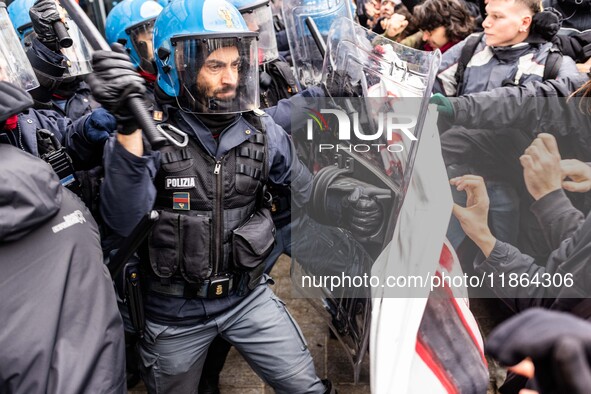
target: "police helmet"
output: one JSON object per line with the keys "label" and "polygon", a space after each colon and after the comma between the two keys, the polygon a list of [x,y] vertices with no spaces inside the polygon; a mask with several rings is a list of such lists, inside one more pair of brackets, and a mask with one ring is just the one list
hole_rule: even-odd
{"label": "police helmet", "polygon": [[157,86],[166,94],[177,99],[178,106],[185,111],[197,113],[233,113],[247,111],[259,107],[257,51],[257,33],[250,31],[239,11],[225,0],[174,0],[165,7],[157,18],[154,27],[154,47],[155,59],[158,71]]}
{"label": "police helmet", "polygon": [[154,55],[152,46],[153,28],[155,20],[164,7],[154,0],[125,0],[116,5],[110,12],[106,20],[105,29],[105,33],[108,43],[118,42],[124,45],[133,63],[141,70],[151,74],[156,74],[156,68],[153,59]]}
{"label": "police helmet", "polygon": [[276,59],[279,57],[276,38],[271,5],[270,0],[229,0],[240,12],[251,31],[259,32],[258,41],[258,58],[259,64],[267,63]]}
{"label": "police helmet", "polygon": [[20,87],[25,90],[31,90],[39,86],[37,79],[20,42],[19,38],[15,32],[8,15],[5,4],[0,2],[0,81],[10,82]]}
{"label": "police helmet", "polygon": [[[64,79],[71,78],[88,74],[92,72],[92,67],[91,63],[92,57],[92,48],[74,21],[70,19],[65,10],[61,9],[62,14],[63,13],[69,36],[73,39],[73,43],[70,47],[59,49],[65,58],[65,65],[67,68],[63,76]],[[29,13],[30,8],[34,5],[35,0],[14,0],[8,7],[8,12],[14,28],[20,37],[23,46],[28,47],[30,46],[35,35]]]}

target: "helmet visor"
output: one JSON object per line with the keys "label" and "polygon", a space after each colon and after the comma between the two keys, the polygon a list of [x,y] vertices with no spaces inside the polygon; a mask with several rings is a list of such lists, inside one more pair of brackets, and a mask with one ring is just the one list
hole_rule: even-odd
{"label": "helmet visor", "polygon": [[10,21],[5,7],[0,7],[0,80],[10,82],[20,87],[25,90],[31,90],[39,86],[34,72],[29,62],[19,39]]}
{"label": "helmet visor", "polygon": [[139,58],[139,66],[141,70],[151,74],[156,74],[156,70],[154,62],[153,45],[153,30],[155,19],[154,18],[135,25],[127,29],[126,32],[130,37],[131,43]]}
{"label": "helmet visor", "polygon": [[243,33],[238,37],[217,37],[213,35],[206,37],[173,38],[173,43],[176,47],[175,52],[175,64],[177,68],[180,88],[178,98],[179,106],[188,112],[203,113],[232,113],[248,111],[257,108],[259,104],[258,79],[257,44],[255,33]]}
{"label": "helmet visor", "polygon": [[74,21],[67,19],[68,32],[73,41],[73,45],[68,48],[62,48],[61,51],[66,59],[67,69],[63,77],[74,77],[89,74],[92,72],[92,48]]}
{"label": "helmet visor", "polygon": [[248,9],[241,10],[241,13],[250,30],[259,33],[258,40],[258,60],[259,64],[267,63],[278,58],[278,52],[273,21],[273,17],[270,4],[267,2]]}
{"label": "helmet visor", "polygon": [[[66,22],[68,29],[68,33],[73,42],[71,46],[67,48],[60,48],[60,51],[65,58],[63,65],[67,68],[66,69],[63,75],[63,79],[86,75],[92,73],[92,48],[74,21],[66,17]],[[29,47],[32,45],[32,41],[36,36],[35,32],[31,30],[30,32],[26,33],[23,39],[23,43],[25,47]]]}

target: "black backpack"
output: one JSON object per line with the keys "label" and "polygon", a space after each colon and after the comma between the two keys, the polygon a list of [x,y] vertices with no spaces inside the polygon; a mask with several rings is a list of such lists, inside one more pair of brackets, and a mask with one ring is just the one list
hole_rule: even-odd
{"label": "black backpack", "polygon": [[[455,76],[457,83],[456,95],[460,95],[463,90],[464,80],[464,74],[468,64],[472,57],[484,33],[480,33],[468,37],[464,46],[461,51]],[[543,80],[555,79],[557,76],[561,66],[562,65],[563,55],[560,49],[553,43],[546,60],[543,77]],[[506,86],[505,82],[503,85]]]}
{"label": "black backpack", "polygon": [[261,108],[268,108],[276,105],[279,100],[290,97],[299,92],[299,90],[296,79],[288,63],[280,60],[275,60],[266,64],[264,70],[261,70],[260,77],[260,96],[261,100],[260,104]]}

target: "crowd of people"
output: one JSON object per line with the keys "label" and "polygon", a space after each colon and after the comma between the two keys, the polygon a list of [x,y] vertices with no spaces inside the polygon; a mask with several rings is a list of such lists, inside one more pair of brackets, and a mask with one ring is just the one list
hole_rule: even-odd
{"label": "crowd of people", "polygon": [[[107,15],[105,36],[113,51],[94,49],[56,0],[15,0],[7,6],[0,2],[0,182],[0,270],[2,277],[0,316],[5,323],[0,333],[0,393],[124,392],[141,378],[150,393],[219,393],[219,376],[231,346],[235,346],[257,374],[278,393],[335,393],[332,382],[321,379],[296,321],[270,287],[272,267],[281,254],[319,252],[321,242],[331,246],[335,254],[310,256],[309,266],[331,265],[333,270],[365,269],[373,263],[362,242],[385,218],[379,197],[363,192],[362,182],[337,197],[339,227],[317,222],[306,207],[314,197],[316,167],[304,164],[291,136],[294,99],[332,96],[334,85],[300,83],[292,65],[294,44],[284,30],[287,11],[278,1],[227,0],[122,0]],[[588,266],[591,171],[591,2],[522,0],[358,0],[344,7],[355,22],[372,32],[409,48],[443,53],[430,101],[437,106],[442,153],[455,203],[447,235],[466,272],[490,275],[571,276],[572,286],[536,286],[529,281],[515,286],[491,286],[489,295],[515,315],[495,329],[486,340],[488,354],[511,368],[503,392],[516,392],[525,387],[543,392],[585,393],[591,385]],[[146,231],[146,215],[156,210],[158,218]],[[308,235],[304,240],[291,241],[294,228]],[[349,86],[348,94],[361,95],[362,86]],[[352,77],[341,75],[351,85]]]}

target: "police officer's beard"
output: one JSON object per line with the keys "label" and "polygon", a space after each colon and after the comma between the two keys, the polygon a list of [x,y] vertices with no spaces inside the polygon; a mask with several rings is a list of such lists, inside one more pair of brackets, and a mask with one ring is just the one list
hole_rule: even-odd
{"label": "police officer's beard", "polygon": [[[202,107],[200,112],[208,113],[209,112],[216,112],[233,111],[235,104],[237,85],[228,85],[228,86],[214,90],[212,95],[207,95],[205,88],[197,87],[197,105]],[[233,96],[226,94],[234,92]],[[220,95],[224,95],[225,98],[219,98]]]}

